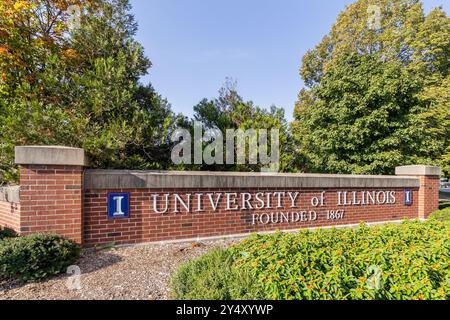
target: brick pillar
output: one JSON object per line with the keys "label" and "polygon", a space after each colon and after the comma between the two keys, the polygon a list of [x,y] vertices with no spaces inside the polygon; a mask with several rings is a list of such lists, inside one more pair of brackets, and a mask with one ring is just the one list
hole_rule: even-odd
{"label": "brick pillar", "polygon": [[15,148],[16,164],[20,164],[20,233],[24,235],[32,233],[55,233],[73,240],[82,245],[83,240],[83,172],[87,162],[83,149],[54,146],[24,146]]}
{"label": "brick pillar", "polygon": [[439,192],[441,171],[440,167],[419,165],[413,165],[409,166],[396,167],[396,175],[405,176],[414,176],[418,178],[420,182],[420,187],[417,202],[418,200],[418,214],[420,219],[426,219],[435,211],[439,209]]}

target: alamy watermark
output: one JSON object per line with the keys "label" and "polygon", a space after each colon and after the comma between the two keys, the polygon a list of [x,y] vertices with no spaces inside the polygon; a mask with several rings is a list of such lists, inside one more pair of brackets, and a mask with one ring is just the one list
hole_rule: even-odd
{"label": "alamy watermark", "polygon": [[[249,129],[245,130],[239,129],[228,129],[224,135],[222,131],[216,128],[204,130],[202,122],[194,121],[194,138],[188,129],[178,129],[172,134],[171,139],[176,144],[172,150],[171,159],[174,164],[204,164],[211,165],[216,164],[220,165],[224,164],[229,165],[240,164],[261,165],[261,172],[278,172],[280,165],[280,154],[279,129]],[[269,139],[270,141],[270,156],[269,153]]]}
{"label": "alamy watermark", "polygon": [[82,289],[81,284],[81,275],[82,273],[80,267],[76,265],[72,265],[67,268],[67,269],[66,273],[70,275],[67,279],[66,283],[66,287],[70,290],[80,290]]}
{"label": "alamy watermark", "polygon": [[67,22],[67,23],[69,30],[72,31],[76,29],[79,29],[81,25],[81,14],[82,12],[80,6],[76,5],[71,5],[67,8],[66,13],[68,17]]}
{"label": "alamy watermark", "polygon": [[367,287],[372,290],[378,291],[382,289],[383,288],[382,279],[382,270],[380,267],[372,265],[367,270],[368,279],[367,280]]}
{"label": "alamy watermark", "polygon": [[381,28],[381,10],[380,6],[376,5],[369,5],[367,10],[368,18],[367,24],[369,29],[372,30],[380,30]]}

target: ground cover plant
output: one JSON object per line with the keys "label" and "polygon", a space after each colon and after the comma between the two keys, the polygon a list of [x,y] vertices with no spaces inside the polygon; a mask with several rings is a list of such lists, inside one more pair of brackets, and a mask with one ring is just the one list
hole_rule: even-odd
{"label": "ground cover plant", "polygon": [[436,220],[441,221],[450,222],[450,204],[448,205],[443,205],[441,208],[441,210],[439,210],[432,214],[430,218]]}
{"label": "ground cover plant", "polygon": [[212,252],[181,266],[174,275],[171,282],[172,296],[178,299],[382,299],[450,299],[450,224],[433,219],[426,222],[408,221],[398,225],[393,224],[375,227],[361,226],[351,229],[331,229],[293,233],[278,233],[270,235],[255,235],[229,248]]}

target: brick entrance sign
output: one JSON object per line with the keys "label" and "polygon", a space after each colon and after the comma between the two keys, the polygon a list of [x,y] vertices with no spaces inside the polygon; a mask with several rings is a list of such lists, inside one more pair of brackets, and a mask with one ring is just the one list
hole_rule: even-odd
{"label": "brick entrance sign", "polygon": [[279,174],[204,172],[178,172],[111,170],[90,170],[83,149],[59,147],[33,146],[16,148],[16,163],[20,165],[20,187],[0,189],[0,225],[12,228],[22,234],[41,232],[53,232],[70,238],[86,246],[114,243],[123,244],[239,235],[256,232],[305,228],[355,225],[361,222],[378,223],[408,219],[425,219],[438,208],[440,167],[412,166],[397,167],[395,176],[336,175],[310,174]]}

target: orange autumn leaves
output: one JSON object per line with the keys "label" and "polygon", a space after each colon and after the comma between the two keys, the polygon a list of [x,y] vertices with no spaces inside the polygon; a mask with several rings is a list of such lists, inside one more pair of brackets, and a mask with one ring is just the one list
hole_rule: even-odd
{"label": "orange autumn leaves", "polygon": [[70,48],[70,44],[67,40],[68,28],[67,23],[69,16],[66,10],[72,5],[77,5],[81,7],[91,5],[95,0],[1,0],[0,5],[0,73],[3,84],[8,79],[19,82],[21,78],[32,80],[36,68],[35,61],[44,61],[48,57],[54,55],[58,56],[64,61],[73,60],[77,58],[76,50]]}

